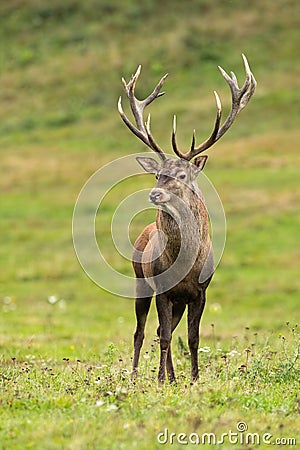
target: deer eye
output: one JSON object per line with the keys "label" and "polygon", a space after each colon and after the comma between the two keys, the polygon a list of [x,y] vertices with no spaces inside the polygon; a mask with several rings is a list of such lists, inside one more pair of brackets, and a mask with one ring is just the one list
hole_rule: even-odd
{"label": "deer eye", "polygon": [[182,173],[184,174],[180,174],[178,177],[179,179],[184,180],[186,178],[186,174]]}
{"label": "deer eye", "polygon": [[155,177],[158,181],[159,176],[157,173],[155,176]]}

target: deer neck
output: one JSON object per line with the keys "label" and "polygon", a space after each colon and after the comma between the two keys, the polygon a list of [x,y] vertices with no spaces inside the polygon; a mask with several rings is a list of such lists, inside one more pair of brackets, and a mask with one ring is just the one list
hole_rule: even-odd
{"label": "deer neck", "polygon": [[176,259],[180,250],[188,258],[193,248],[198,248],[200,239],[205,241],[208,235],[208,225],[207,212],[205,206],[195,191],[188,199],[176,200],[163,209],[158,210],[156,219],[157,229],[163,232],[164,238],[164,242],[160,243],[164,245],[164,253],[171,261]]}

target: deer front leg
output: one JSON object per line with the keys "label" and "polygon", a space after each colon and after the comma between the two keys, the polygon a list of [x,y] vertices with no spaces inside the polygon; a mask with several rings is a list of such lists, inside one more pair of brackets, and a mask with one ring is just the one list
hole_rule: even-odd
{"label": "deer front leg", "polygon": [[199,378],[198,369],[198,358],[199,336],[199,329],[200,321],[203,311],[205,304],[205,292],[201,292],[199,301],[195,301],[188,304],[188,343],[190,351],[191,357],[191,377],[194,382]]}
{"label": "deer front leg", "polygon": [[[137,375],[138,368],[138,364],[140,353],[144,338],[144,332],[147,316],[150,308],[152,296],[153,291],[149,287],[144,279],[136,279],[136,286],[137,296],[135,304],[135,308],[137,323],[136,330],[134,334],[134,354],[133,363],[132,378],[135,379]],[[151,296],[143,298],[142,295],[146,294]]]}
{"label": "deer front leg", "polygon": [[166,369],[167,359],[171,341],[172,333],[172,304],[165,295],[161,294],[156,296],[156,305],[158,314],[159,324],[160,351],[160,362],[159,366],[158,379],[160,382],[164,382],[166,377]]}

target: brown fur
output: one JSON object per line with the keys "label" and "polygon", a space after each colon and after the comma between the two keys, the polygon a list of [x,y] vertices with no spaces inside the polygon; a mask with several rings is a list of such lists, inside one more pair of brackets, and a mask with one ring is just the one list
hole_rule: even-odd
{"label": "brown fur", "polygon": [[[165,380],[165,369],[167,369],[169,379],[172,383],[175,379],[170,346],[172,332],[178,324],[188,305],[188,338],[192,363],[192,379],[198,379],[198,362],[199,324],[205,303],[205,292],[213,273],[213,265],[209,229],[208,214],[201,194],[195,182],[197,169],[194,165],[182,160],[174,161],[167,159],[157,171],[158,182],[151,192],[150,199],[157,195],[161,195],[160,200],[170,197],[166,203],[158,203],[162,208],[157,211],[156,222],[151,224],[146,227],[136,241],[134,246],[133,265],[137,279],[136,284],[136,306],[137,326],[134,339],[134,347],[133,376],[137,373],[139,355],[143,340],[145,323],[154,291],[159,291],[156,295],[156,303],[159,321],[158,335],[160,339],[161,354],[158,378],[161,382]],[[154,277],[158,276],[172,267],[179,255],[181,245],[185,245],[181,251],[183,264],[168,276],[167,283],[175,277],[174,285],[170,288],[165,290]],[[191,270],[182,278],[180,271],[184,267],[184,263],[190,264],[190,256],[199,245]],[[200,275],[206,264],[207,270],[203,282],[199,282]],[[168,242],[163,243],[157,231],[163,232]],[[141,157],[139,161],[145,170],[150,171]],[[187,177],[184,182],[179,179],[180,175]],[[189,213],[194,217],[194,221],[189,221]],[[175,215],[176,220],[170,215],[170,211]]]}
{"label": "brown fur", "polygon": [[[136,275],[136,308],[137,326],[134,338],[134,350],[133,375],[136,376],[140,351],[144,337],[144,328],[153,293],[156,291],[156,304],[158,313],[161,354],[158,379],[164,381],[166,367],[170,382],[175,380],[170,347],[172,332],[178,324],[187,304],[188,306],[188,337],[192,366],[192,379],[198,379],[198,362],[197,355],[199,339],[199,324],[205,303],[205,292],[213,273],[213,259],[208,229],[208,217],[203,199],[195,180],[198,172],[203,169],[208,156],[200,154],[209,148],[223,136],[230,127],[239,113],[247,104],[254,93],[256,86],[256,81],[251,71],[246,57],[242,54],[246,75],[245,81],[240,89],[234,72],[229,76],[220,66],[219,68],[231,91],[232,103],[231,111],[221,126],[221,116],[222,110],[220,98],[215,91],[217,110],[215,123],[212,133],[208,139],[196,146],[195,133],[193,135],[191,149],[186,153],[182,153],[177,146],[176,137],[176,117],[173,119],[172,146],[175,153],[180,159],[175,161],[167,158],[163,151],[154,140],[150,128],[150,114],[146,123],[143,116],[144,109],[157,98],[164,94],[161,90],[167,75],[163,76],[150,95],[143,100],[138,100],[135,96],[135,86],[141,71],[141,65],[128,83],[122,79],[135,121],[135,125],[128,119],[123,110],[120,97],[118,107],[121,118],[130,130],[161,158],[161,164],[151,158],[136,158],[142,167],[148,172],[156,174],[158,182],[155,188],[151,191],[150,200],[161,207],[163,211],[158,211],[155,224],[148,225],[136,241],[133,256],[133,264]],[[191,270],[182,276],[186,262]],[[160,276],[166,271],[168,276]],[[192,258],[196,248],[196,257]]]}

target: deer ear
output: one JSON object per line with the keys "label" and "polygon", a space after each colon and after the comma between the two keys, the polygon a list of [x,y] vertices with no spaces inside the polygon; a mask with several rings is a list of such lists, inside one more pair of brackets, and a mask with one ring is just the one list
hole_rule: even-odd
{"label": "deer ear", "polygon": [[203,169],[206,163],[208,156],[206,155],[201,155],[203,156],[198,156],[198,157],[194,159],[193,164],[197,167],[198,171],[198,173]]}
{"label": "deer ear", "polygon": [[157,174],[160,168],[160,164],[154,159],[149,157],[136,157],[137,162],[140,164],[145,171],[150,173]]}

